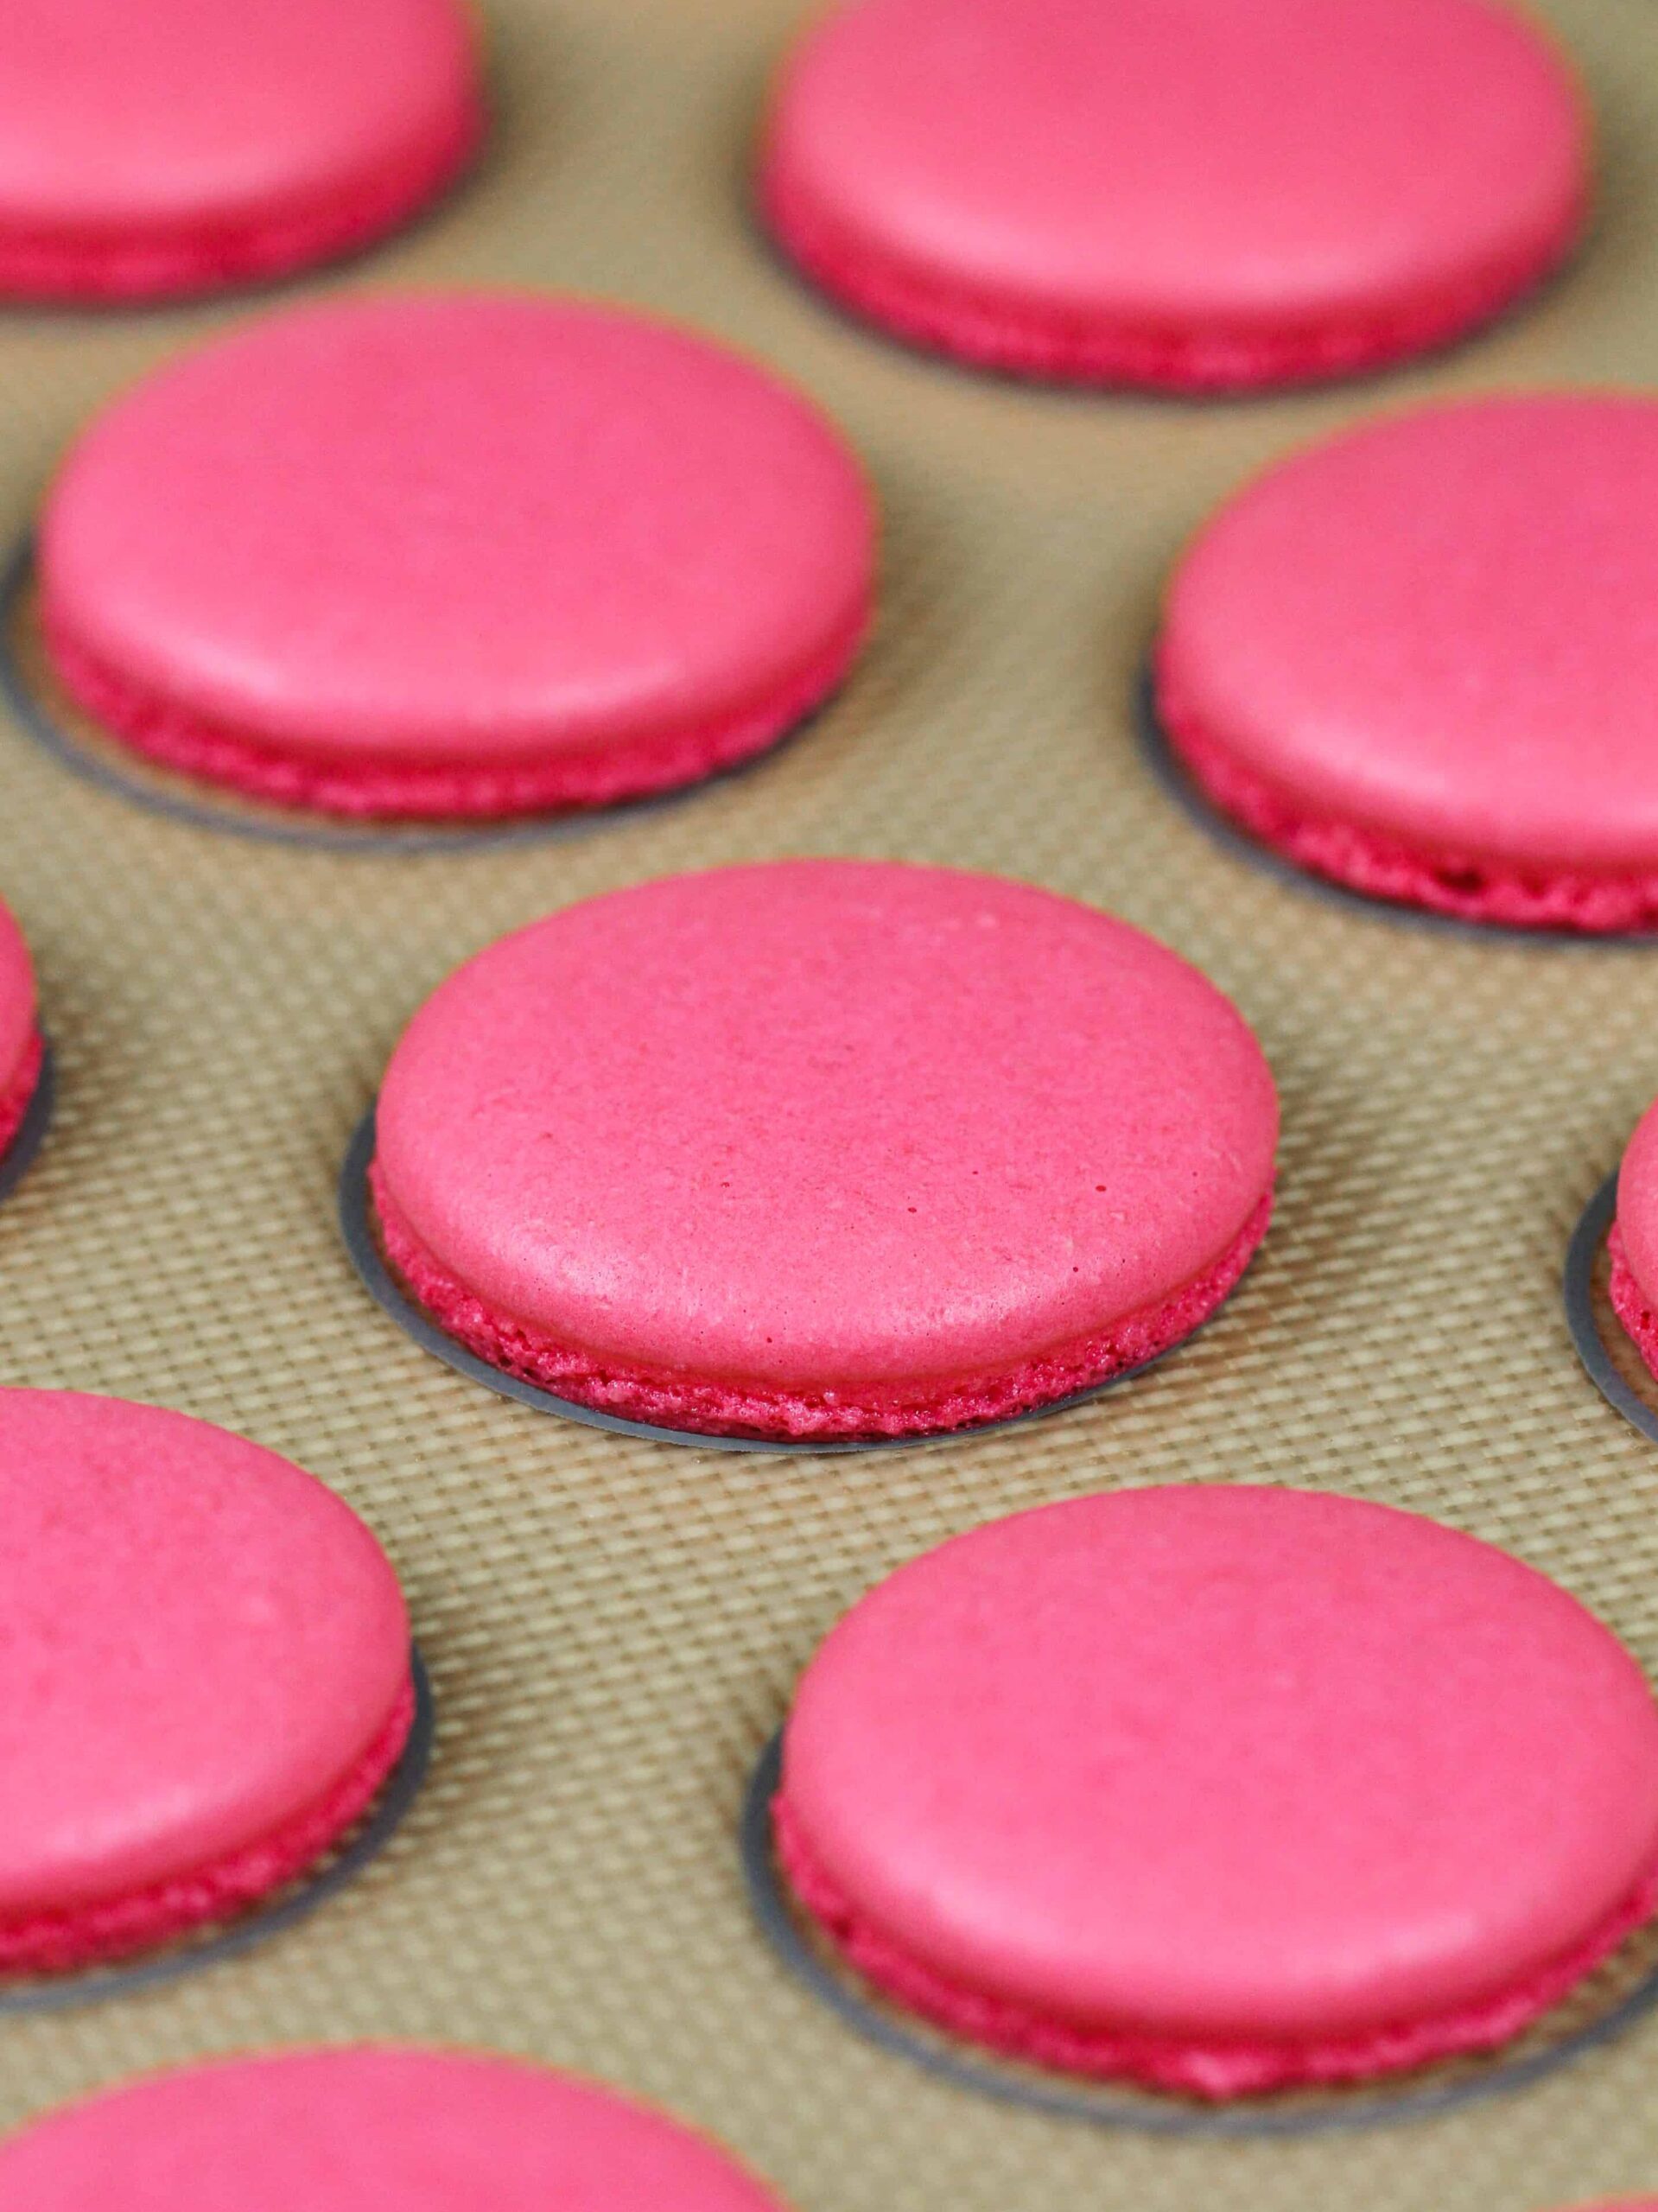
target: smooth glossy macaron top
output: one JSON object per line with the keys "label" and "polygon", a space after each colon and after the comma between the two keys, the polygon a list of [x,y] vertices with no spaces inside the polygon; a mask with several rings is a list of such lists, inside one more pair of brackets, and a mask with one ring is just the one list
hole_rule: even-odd
{"label": "smooth glossy macaron top", "polygon": [[352,2046],[254,2055],[143,2078],[46,2116],[0,2145],[0,2201],[15,2212],[780,2212],[780,2201],[710,2140],[597,2084],[512,2059],[394,2046]]}
{"label": "smooth glossy macaron top", "polygon": [[0,1096],[31,1052],[37,1033],[36,986],[29,948],[16,920],[3,903],[0,903]]}
{"label": "smooth glossy macaron top", "polygon": [[415,1017],[393,1056],[378,1100],[378,1162],[388,1192],[422,1243],[492,1308],[601,1355],[785,1388],[899,1383],[998,1370],[1167,1298],[1228,1250],[1269,1190],[1277,1129],[1276,1092],[1259,1046],[1231,1005],[1194,969],[1140,932],[1068,899],[992,877],[896,864],[800,860],[662,880],[569,908],[488,948],[445,982]]}
{"label": "smooth glossy macaron top", "polygon": [[1342,824],[1426,855],[1588,877],[1658,872],[1658,402],[1608,392],[1488,397],[1373,422],[1292,456],[1245,486],[1197,536],[1171,582],[1156,664],[1159,706],[1177,743],[1193,739],[1303,818]]}
{"label": "smooth glossy macaron top", "polygon": [[1203,384],[1318,372],[1402,352],[1492,311],[1564,252],[1579,226],[1588,192],[1585,116],[1569,68],[1530,23],[1488,0],[861,0],[809,32],[780,77],[761,186],[778,231],[826,283],[918,336],[1011,366]]}
{"label": "smooth glossy macaron top", "polygon": [[202,1421],[109,1398],[13,1389],[0,1391],[0,1948],[30,1916],[68,1916],[208,1870],[284,1831],[345,1783],[372,1751],[410,1692],[410,1625],[395,1573],[368,1529],[320,1482],[273,1453]]}
{"label": "smooth glossy macaron top", "polygon": [[0,291],[98,297],[185,290],[296,265],[388,226],[436,189],[468,152],[480,125],[477,29],[465,0],[10,0],[0,14]]}
{"label": "smooth glossy macaron top", "polygon": [[[1125,2069],[1210,2092],[1296,2077],[1307,2050],[1437,2056],[1432,2029],[1546,1985],[1550,1968],[1607,1936],[1643,1890],[1658,1904],[1658,1707],[1635,1660],[1572,1596],[1506,1554],[1420,1517],[1343,1497],[1280,1490],[1188,1486],[1079,1498],[981,1527],[899,1570],[842,1619],[805,1671],[787,1725],[781,1804],[786,1832],[862,1934],[953,1989],[1079,2032],[1116,2036]],[[1204,2054],[1204,2067],[1182,2077],[1181,2047]]]}
{"label": "smooth glossy macaron top", "polygon": [[527,294],[461,292],[348,298],[270,315],[159,369],[107,409],[73,448],[45,503],[38,554],[48,637],[150,710],[295,755],[346,763],[514,765],[718,731],[828,683],[850,657],[868,614],[875,524],[859,463],[815,406],[768,374],[714,344],[633,313]]}

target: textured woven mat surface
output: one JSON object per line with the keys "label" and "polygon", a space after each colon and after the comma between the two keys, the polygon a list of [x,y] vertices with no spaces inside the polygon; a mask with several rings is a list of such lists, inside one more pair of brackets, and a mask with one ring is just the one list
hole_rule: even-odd
{"label": "textured woven mat surface", "polygon": [[[60,1116],[42,1158],[0,1216],[0,1375],[130,1395],[217,1419],[300,1459],[372,1518],[405,1576],[441,1707],[435,1778],[396,1845],[353,1891],[264,1949],[153,1993],[0,2027],[0,2124],[130,2069],[271,2039],[392,2035],[484,2042],[597,2070],[670,2103],[725,2135],[810,2212],[1001,2212],[1007,2207],[1521,2212],[1658,2183],[1658,2019],[1528,2091],[1431,2121],[1290,2142],[1171,2142],[1001,2109],[864,2044],[787,1978],[750,1926],[734,1840],[745,1780],[814,1643],[847,1602],[906,1555],[982,1518],[1088,1488],[1168,1480],[1293,1480],[1407,1504],[1502,1543],[1571,1584],[1658,1670],[1658,1454],[1590,1388],[1567,1342],[1557,1281],[1568,1231],[1658,1083],[1658,949],[1528,944],[1420,930],[1308,894],[1222,852],[1168,801],[1137,751],[1130,702],[1163,574],[1185,535],[1243,474],[1311,434],[1426,395],[1540,382],[1647,383],[1658,354],[1658,11],[1650,0],[1575,0],[1555,10],[1601,110],[1604,191],[1596,236],[1566,278],[1497,332],[1406,375],[1306,397],[1199,407],[1026,391],[915,358],[837,319],[767,255],[745,214],[745,152],[767,72],[796,12],[786,0],[492,0],[499,129],[480,175],[424,227],[327,285],[486,278],[569,286],[667,309],[721,333],[810,385],[868,454],[887,518],[880,637],[850,690],[804,739],[751,773],[660,810],[541,842],[422,857],[281,850],[168,822],[78,780],[0,720],[0,881],[35,945],[60,1068]],[[1281,1211],[1260,1264],[1216,1325],[1150,1377],[1051,1422],[940,1449],[831,1459],[736,1457],[607,1439],[494,1399],[415,1350],[359,1290],[332,1222],[334,1171],[402,1022],[451,966],[494,935],[564,901],[670,869],[799,851],[899,855],[1009,872],[1109,906],[1203,963],[1254,1021],[1279,1074],[1286,1112]],[[21,534],[55,455],[93,404],[153,361],[251,310],[247,302],[124,317],[0,317],[0,519]]]}

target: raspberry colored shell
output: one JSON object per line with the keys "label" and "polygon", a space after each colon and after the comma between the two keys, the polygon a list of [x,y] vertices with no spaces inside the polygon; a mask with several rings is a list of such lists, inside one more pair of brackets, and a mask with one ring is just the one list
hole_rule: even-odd
{"label": "raspberry colored shell", "polygon": [[1570,70],[1534,28],[1484,0],[863,0],[810,31],[782,72],[762,159],[761,200],[778,238],[824,289],[905,337],[986,365],[1039,376],[1197,390],[1289,382],[1354,371],[1415,353],[1484,321],[1534,283],[1566,253],[1582,226],[1589,193],[1586,115]]}
{"label": "raspberry colored shell", "polygon": [[716,346],[638,315],[556,299],[489,292],[383,296],[288,310],[164,366],[114,404],[73,448],[47,500],[39,543],[43,623],[57,671],[77,700],[118,737],[165,765],[265,799],[352,815],[491,815],[605,802],[695,779],[766,747],[795,724],[846,675],[871,613],[875,517],[860,466],[834,429],[794,391]]}
{"label": "raspberry colored shell", "polygon": [[1232,1285],[1267,1223],[1277,1126],[1276,1092],[1258,1046],[1230,1004],[1197,971],[1138,931],[1067,899],[987,876],[890,864],[801,861],[665,880],[578,905],[490,947],[449,979],[416,1015],[392,1057],[379,1100],[374,1188],[390,1255],[417,1296],[474,1350],[582,1402],[674,1427],[773,1436],[843,1437],[918,1433],[996,1418],[1087,1387],[1187,1333]]}
{"label": "raspberry colored shell", "polygon": [[906,2005],[970,2037],[1053,2066],[1219,2098],[1298,2082],[1354,2079],[1506,2040],[1553,2001],[1658,1905],[1658,1708],[1635,1661],[1572,1597],[1507,1554],[1420,1517],[1342,1497],[1274,1489],[1149,1488],[1058,1504],[981,1528],[904,1567],[852,1609],[805,1670],[787,1726],[777,1821],[785,1867],[810,1912],[863,1972]]}
{"label": "raspberry colored shell", "polygon": [[98,302],[197,291],[294,270],[366,243],[411,216],[449,182],[473,149],[482,124],[476,31],[463,0],[9,0],[0,13],[0,295]]}
{"label": "raspberry colored shell", "polygon": [[1658,1103],[1642,1116],[1626,1149],[1619,1171],[1616,1217],[1610,1236],[1611,1271],[1609,1293],[1618,1318],[1641,1352],[1648,1369],[1658,1377]]}
{"label": "raspberry colored shell", "polygon": [[1200,533],[1172,580],[1156,660],[1157,704],[1166,735],[1216,804],[1264,842],[1309,868],[1359,889],[1471,919],[1601,931],[1650,929],[1658,920],[1658,404],[1634,397],[1573,394],[1494,398],[1424,410],[1369,424],[1292,456],[1244,488]]}
{"label": "raspberry colored shell", "polygon": [[511,2059],[405,2047],[350,2046],[256,2055],[149,2076],[55,2112],[0,2145],[0,2199],[11,2212],[782,2212],[780,2201],[710,2140],[597,2084]]}
{"label": "raspberry colored shell", "polygon": [[408,1618],[394,1573],[368,1529],[320,1483],[276,1455],[205,1423],[119,1400],[9,1389],[0,1396],[0,1968],[30,1971],[69,1967],[140,1948],[246,1904],[299,1873],[357,1820],[397,1760],[413,1717]]}
{"label": "raspberry colored shell", "polygon": [[38,1084],[43,1057],[43,1042],[38,1027],[35,983],[29,950],[20,928],[8,909],[0,903],[0,1157],[3,1155],[19,1130]]}

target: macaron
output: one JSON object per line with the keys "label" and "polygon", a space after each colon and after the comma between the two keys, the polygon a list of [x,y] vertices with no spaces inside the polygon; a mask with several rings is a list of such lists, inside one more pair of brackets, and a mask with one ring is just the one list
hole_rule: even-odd
{"label": "macaron", "polygon": [[1495,397],[1432,408],[1371,423],[1290,456],[1245,486],[1199,533],[1172,575],[1154,658],[1155,709],[1164,734],[1203,795],[1253,837],[1303,868],[1369,895],[1477,922],[1592,932],[1648,931],[1658,922],[1658,404],[1642,397],[1582,392]]}
{"label": "macaron", "polygon": [[3,904],[0,902],[0,1161],[14,1144],[37,1091],[44,1064],[44,1040],[39,1026],[35,982],[29,948],[16,919]]}
{"label": "macaron", "polygon": [[512,2058],[409,2047],[360,2045],[259,2053],[150,2075],[50,2113],[0,2145],[0,2198],[15,2212],[784,2212],[780,2200],[711,2140],[599,2084]]}
{"label": "macaron", "polygon": [[1233,1288],[1267,1226],[1279,1113],[1271,1071],[1240,1014],[1204,976],[1150,938],[1089,907],[1030,887],[968,873],[886,863],[797,860],[657,880],[569,907],[489,947],[448,979],[418,1012],[394,1052],[378,1100],[372,1198],[387,1259],[414,1300],[477,1356],[579,1404],[675,1429],[765,1439],[869,1440],[964,1428],[1051,1404],[1153,1358],[1190,1333]]}
{"label": "macaron", "polygon": [[763,370],[698,337],[630,312],[526,292],[359,296],[272,315],[163,366],[113,404],[73,448],[47,497],[39,534],[40,614],[50,660],[71,697],[117,741],[161,766],[252,798],[346,817],[491,817],[601,804],[692,782],[765,750],[822,703],[847,675],[870,619],[875,533],[873,505],[859,461],[813,404]]}
{"label": "macaron", "polygon": [[773,1827],[784,1878],[830,1951],[895,2005],[975,2044],[1052,2069],[1218,2101],[1304,2084],[1352,2082],[1504,2043],[1547,2011],[1658,1908],[1658,1707],[1635,1660],[1571,1595],[1505,1553],[1419,1516],[1344,1497],[1267,1488],[1184,1486],[1082,1497],[982,1526],[904,1567],[851,1609],[805,1669],[786,1726]]}
{"label": "macaron", "polygon": [[400,1759],[415,1713],[408,1616],[395,1573],[372,1535],[343,1503],[294,1465],[237,1436],[171,1412],[78,1393],[0,1389],[0,1971],[32,1974],[66,1970],[136,1953],[245,1910],[313,1866],[359,1821]]}
{"label": "macaron", "polygon": [[1609,1295],[1617,1317],[1639,1351],[1648,1369],[1658,1378],[1658,1102],[1640,1120],[1623,1155],[1618,1173],[1616,1215],[1609,1238],[1610,1262]]}
{"label": "macaron", "polygon": [[765,136],[759,186],[765,217],[783,247],[830,296],[903,338],[969,361],[1032,377],[1197,392],[1295,383],[1375,367],[1446,341],[1506,308],[1559,264],[1581,233],[1591,193],[1587,115],[1571,67],[1533,22],[1483,0],[861,0],[810,29],[781,69]]}
{"label": "macaron", "polygon": [[475,20],[460,0],[10,0],[0,14],[0,297],[107,304],[208,290],[298,270],[366,244],[408,220],[449,184],[476,147],[483,120]]}

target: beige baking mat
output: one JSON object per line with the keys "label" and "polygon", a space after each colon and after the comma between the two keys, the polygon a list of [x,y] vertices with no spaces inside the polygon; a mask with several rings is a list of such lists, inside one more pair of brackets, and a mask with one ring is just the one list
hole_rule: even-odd
{"label": "beige baking mat", "polygon": [[[1521,317],[1452,356],[1388,381],[1305,397],[1204,407],[1039,392],[926,362],[838,320],[770,258],[746,219],[745,153],[765,75],[796,11],[777,0],[492,0],[499,124],[480,175],[418,232],[327,281],[344,287],[486,278],[581,288],[685,315],[803,379],[868,454],[886,510],[885,611],[875,645],[848,691],[797,746],[681,804],[549,842],[419,859],[280,850],[170,823],[81,783],[0,721],[0,883],[34,940],[60,1071],[60,1111],[45,1154],[0,1216],[0,1376],[132,1395],[224,1421],[309,1465],[372,1519],[406,1580],[441,1706],[435,1777],[401,1837],[353,1890],[262,1950],[153,1993],[0,2027],[0,2123],[137,2068],[271,2040],[384,2035],[480,2041],[597,2070],[675,2106],[726,2136],[810,2212],[1179,2211],[1218,2202],[1244,2212],[1524,2212],[1658,2183],[1658,2020],[1522,2094],[1407,2126],[1286,2142],[1172,2142],[1006,2110],[864,2044],[787,1977],[750,1925],[734,1839],[746,1778],[816,1638],[868,1582],[912,1553],[987,1516],[1089,1488],[1174,1479],[1311,1483],[1415,1507],[1496,1541],[1566,1580],[1658,1669],[1658,1452],[1599,1399],[1573,1360],[1557,1283],[1568,1231],[1658,1083],[1658,950],[1522,944],[1420,931],[1305,894],[1221,852],[1169,803],[1136,752],[1129,701],[1163,574],[1184,537],[1241,474],[1311,434],[1428,394],[1566,380],[1648,382],[1658,354],[1658,3],[1559,0],[1604,121],[1602,216],[1581,264]],[[668,870],[799,851],[899,855],[1008,872],[1097,902],[1152,930],[1208,969],[1256,1025],[1283,1086],[1282,1211],[1259,1266],[1217,1323],[1149,1377],[1053,1421],[944,1448],[838,1459],[749,1458],[613,1440],[495,1399],[416,1350],[358,1288],[332,1222],[334,1170],[403,1020],[451,966],[496,934],[566,900]],[[55,455],[92,406],[138,371],[250,309],[245,302],[171,313],[0,319],[0,520],[21,533]]]}

